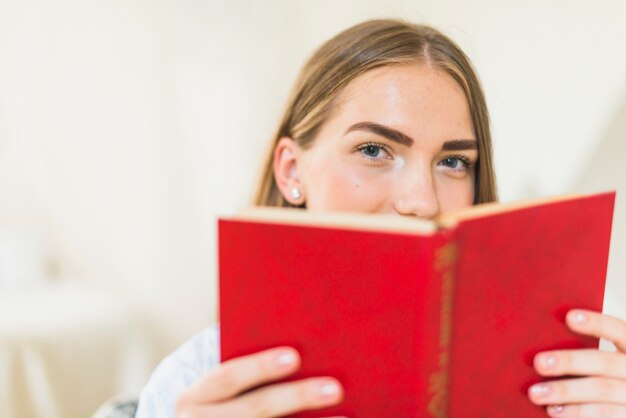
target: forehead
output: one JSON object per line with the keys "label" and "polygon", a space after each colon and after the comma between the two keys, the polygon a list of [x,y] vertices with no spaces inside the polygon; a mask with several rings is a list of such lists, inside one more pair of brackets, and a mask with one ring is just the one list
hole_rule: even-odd
{"label": "forehead", "polygon": [[375,122],[407,130],[417,136],[430,134],[468,138],[473,136],[472,121],[466,97],[462,89],[454,79],[444,71],[425,63],[416,63],[382,67],[367,72],[350,82],[340,96],[333,114],[333,119],[347,123],[365,121]]}

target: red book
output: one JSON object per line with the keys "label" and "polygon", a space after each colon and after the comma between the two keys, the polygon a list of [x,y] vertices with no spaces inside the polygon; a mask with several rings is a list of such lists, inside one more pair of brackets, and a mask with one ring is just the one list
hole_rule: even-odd
{"label": "red book", "polygon": [[327,375],[337,377],[345,388],[345,400],[336,407],[296,414],[300,417],[343,415],[362,418],[401,417],[546,417],[542,407],[532,405],[525,395],[529,385],[542,380],[531,368],[532,357],[542,349],[597,347],[597,340],[572,334],[564,324],[564,313],[574,307],[602,310],[614,199],[614,192],[596,195],[508,205],[481,205],[431,221],[376,215],[337,213],[311,213],[298,209],[254,208],[234,218],[219,220],[219,267],[221,349],[222,361],[268,348],[287,345],[295,347],[302,355],[302,369],[290,379]]}

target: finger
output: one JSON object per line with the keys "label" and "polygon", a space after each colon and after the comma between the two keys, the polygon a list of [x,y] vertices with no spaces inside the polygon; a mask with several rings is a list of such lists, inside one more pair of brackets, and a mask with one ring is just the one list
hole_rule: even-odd
{"label": "finger", "polygon": [[528,391],[528,396],[533,403],[540,405],[582,403],[624,403],[626,398],[626,382],[620,379],[616,379],[596,377],[569,379],[540,383],[531,386]]}
{"label": "finger", "polygon": [[230,360],[223,363],[218,367],[208,373],[183,394],[182,403],[188,402],[216,402],[230,398],[248,389],[286,376],[294,372],[299,367],[300,359],[296,350],[286,347],[281,347]]}
{"label": "finger", "polygon": [[574,375],[585,376],[600,376],[626,379],[626,355],[621,353],[603,352],[596,349],[582,349],[578,350],[558,350],[540,353],[535,356],[534,361],[534,368],[540,375],[547,376]]}
{"label": "finger", "polygon": [[626,352],[626,322],[618,318],[608,315],[606,315],[591,311],[577,309],[569,311],[566,316],[566,322],[569,328],[576,332],[583,334],[606,339],[612,341],[621,352]]}
{"label": "finger", "polygon": [[608,418],[626,417],[626,406],[614,404],[602,403],[594,403],[590,404],[568,405],[550,405],[546,410],[549,416],[553,417],[570,418],[595,418],[599,417]]}
{"label": "finger", "polygon": [[214,416],[241,416],[257,418],[275,417],[288,415],[300,411],[327,407],[340,402],[343,397],[343,390],[338,381],[332,378],[326,377],[324,378],[311,378],[293,382],[276,384],[255,390],[239,397],[214,406],[214,412],[219,412]]}

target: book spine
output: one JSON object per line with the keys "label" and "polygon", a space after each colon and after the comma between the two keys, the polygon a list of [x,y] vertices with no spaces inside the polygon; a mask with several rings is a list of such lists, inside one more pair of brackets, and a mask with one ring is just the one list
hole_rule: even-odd
{"label": "book spine", "polygon": [[449,370],[450,348],[452,333],[452,317],[455,276],[455,269],[458,251],[457,243],[450,239],[435,250],[434,259],[434,274],[440,277],[440,300],[438,354],[437,370],[430,375],[428,383],[428,392],[429,396],[428,411],[433,418],[449,418]]}

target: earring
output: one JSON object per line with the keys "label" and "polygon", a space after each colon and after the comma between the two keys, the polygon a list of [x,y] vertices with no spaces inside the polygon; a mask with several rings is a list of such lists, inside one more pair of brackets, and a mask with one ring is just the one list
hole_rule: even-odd
{"label": "earring", "polygon": [[299,189],[297,188],[292,188],[291,193],[292,198],[296,200],[300,199],[301,197],[301,193]]}

